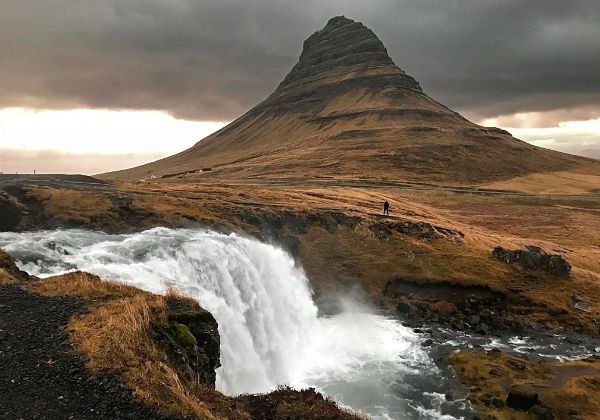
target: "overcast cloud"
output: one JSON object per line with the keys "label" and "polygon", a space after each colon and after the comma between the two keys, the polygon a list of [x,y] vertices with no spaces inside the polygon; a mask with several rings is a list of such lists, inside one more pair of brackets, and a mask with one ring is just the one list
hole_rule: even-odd
{"label": "overcast cloud", "polygon": [[227,121],[237,117],[269,94],[297,60],[304,39],[325,24],[329,17],[341,14],[362,21],[379,35],[397,64],[420,81],[427,93],[444,103],[476,119],[520,112],[568,109],[600,110],[600,0],[497,0],[493,1],[465,0],[371,0],[367,1],[195,0],[3,0],[0,5],[0,107],[145,109],[164,110],[180,118]]}

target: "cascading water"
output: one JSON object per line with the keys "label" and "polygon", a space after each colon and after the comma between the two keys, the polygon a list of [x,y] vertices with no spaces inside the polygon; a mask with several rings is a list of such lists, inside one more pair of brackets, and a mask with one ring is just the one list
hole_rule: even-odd
{"label": "cascading water", "polygon": [[382,418],[442,418],[442,412],[456,414],[465,412],[465,401],[457,401],[454,407],[445,402],[439,388],[439,370],[420,346],[420,337],[394,320],[351,308],[336,316],[318,317],[306,276],[289,255],[276,247],[234,234],[226,235],[204,230],[155,228],[144,232],[127,235],[114,235],[78,230],[14,233],[0,233],[0,246],[13,255],[22,269],[34,275],[43,277],[77,269],[162,294],[170,283],[180,292],[194,298],[214,315],[220,325],[222,366],[217,373],[217,388],[228,394],[267,392],[282,384],[298,387],[314,386],[344,405],[371,416]]}

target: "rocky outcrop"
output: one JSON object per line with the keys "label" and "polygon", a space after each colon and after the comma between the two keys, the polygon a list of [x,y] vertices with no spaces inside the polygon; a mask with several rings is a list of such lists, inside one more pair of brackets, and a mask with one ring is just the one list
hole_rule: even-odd
{"label": "rocky outcrop", "polygon": [[436,325],[477,334],[492,335],[501,335],[510,332],[522,331],[531,327],[527,316],[529,312],[537,309],[531,302],[511,300],[501,293],[496,292],[484,286],[463,286],[447,281],[436,281],[432,279],[416,278],[396,278],[387,283],[383,295],[394,299],[396,303],[396,312],[403,320],[405,325],[417,328],[427,325]]}
{"label": "rocky outcrop", "polygon": [[188,379],[214,387],[216,378],[215,369],[221,366],[220,361],[220,337],[218,331],[218,325],[212,314],[204,310],[197,305],[188,301],[170,298],[167,302],[169,316],[167,322],[155,325],[156,339],[165,350],[170,360],[179,371]]}
{"label": "rocky outcrop", "polygon": [[11,196],[4,191],[0,190],[0,231],[8,231],[13,230],[20,223],[21,219],[21,213],[17,206],[16,207],[15,201]]}
{"label": "rocky outcrop", "polygon": [[513,386],[510,391],[507,397],[506,402],[506,406],[515,409],[515,410],[526,411],[539,404],[539,394],[526,387],[520,386]]}
{"label": "rocky outcrop", "polygon": [[0,249],[0,269],[2,269],[15,278],[15,279],[24,281],[30,278],[29,274],[19,269],[16,264],[13,258],[7,253]]}
{"label": "rocky outcrop", "polygon": [[294,419],[317,420],[329,419],[332,420],[358,420],[366,417],[356,415],[339,407],[330,399],[325,397],[313,388],[299,390],[295,390],[284,386],[267,394],[247,395],[241,395],[236,398],[236,402],[243,407],[249,414],[252,419]]}
{"label": "rocky outcrop", "polygon": [[539,420],[598,418],[600,390],[600,364],[598,359],[562,362],[556,360],[532,358],[507,353],[495,349],[486,352],[479,350],[460,351],[451,355],[449,361],[462,383],[470,389],[469,399],[477,413],[477,419],[506,418],[541,419]]}
{"label": "rocky outcrop", "polygon": [[509,264],[517,263],[522,267],[529,270],[543,270],[554,276],[562,278],[569,278],[571,271],[571,265],[561,255],[548,253],[541,248],[536,246],[527,246],[525,250],[509,250],[499,246],[492,251],[492,256]]}
{"label": "rocky outcrop", "polygon": [[[384,220],[379,222],[374,222],[369,225],[369,230],[380,240],[386,239],[391,236],[394,231],[403,235],[412,236],[420,239],[424,241],[429,241],[440,238],[444,238],[454,240],[459,242],[465,236],[461,231],[434,225],[426,222],[416,222],[405,220]],[[384,216],[376,216],[379,218],[384,219]]]}

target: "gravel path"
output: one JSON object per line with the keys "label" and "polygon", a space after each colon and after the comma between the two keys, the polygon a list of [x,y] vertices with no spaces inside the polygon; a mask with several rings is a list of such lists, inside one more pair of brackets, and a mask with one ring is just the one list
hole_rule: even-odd
{"label": "gravel path", "polygon": [[85,368],[82,358],[74,354],[65,328],[70,317],[86,310],[83,300],[70,297],[43,297],[28,292],[15,285],[0,285],[0,419],[171,419],[135,400],[131,391],[114,375],[91,375]]}

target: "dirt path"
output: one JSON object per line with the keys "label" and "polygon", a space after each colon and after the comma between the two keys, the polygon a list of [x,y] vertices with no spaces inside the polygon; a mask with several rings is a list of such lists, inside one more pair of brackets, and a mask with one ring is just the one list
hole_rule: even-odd
{"label": "dirt path", "polygon": [[16,285],[0,285],[0,418],[5,419],[171,419],[135,400],[131,392],[115,375],[103,374],[96,376],[87,371],[81,358],[74,354],[65,327],[70,317],[85,311],[85,304],[79,299],[67,297],[42,297],[26,291]]}

